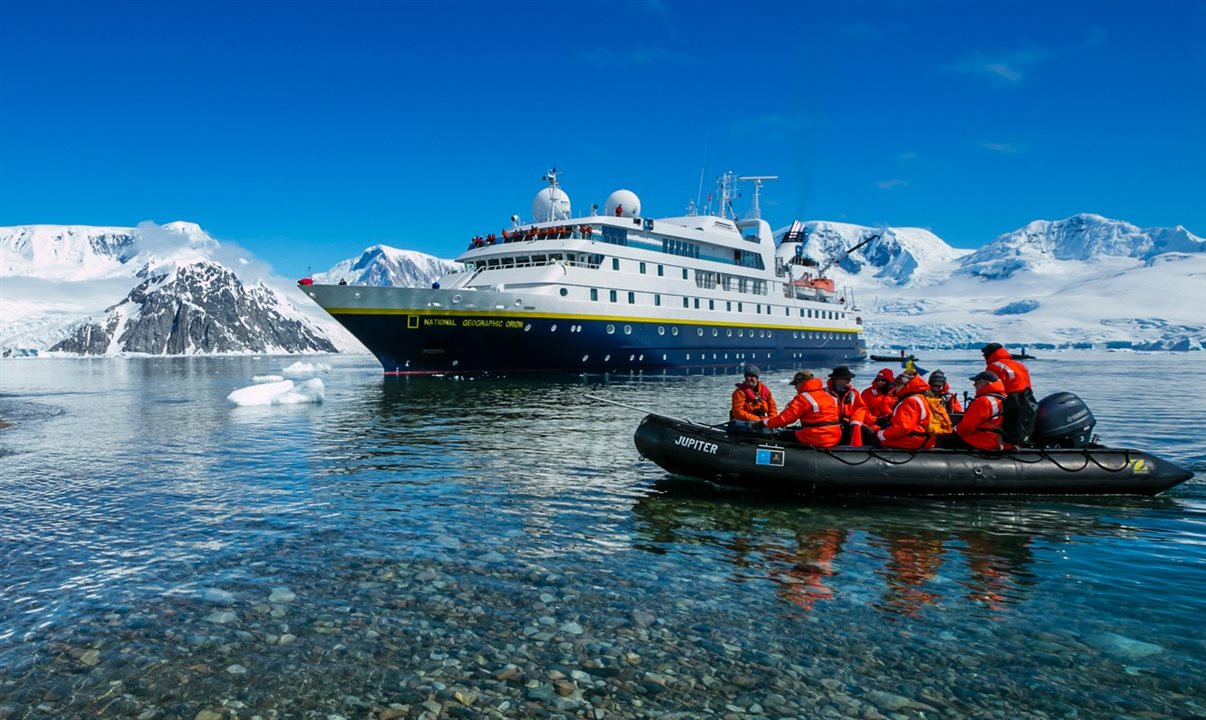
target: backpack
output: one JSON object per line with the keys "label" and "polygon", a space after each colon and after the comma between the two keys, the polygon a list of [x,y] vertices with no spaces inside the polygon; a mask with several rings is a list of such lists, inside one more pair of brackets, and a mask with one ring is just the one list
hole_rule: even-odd
{"label": "backpack", "polygon": [[1010,394],[1003,401],[1001,430],[1002,436],[1005,441],[1015,445],[1021,445],[1029,440],[1033,432],[1037,418],[1038,404],[1030,388]]}
{"label": "backpack", "polygon": [[942,398],[925,395],[921,395],[929,410],[926,422],[926,433],[932,435],[946,435],[954,432],[953,425],[944,405]]}

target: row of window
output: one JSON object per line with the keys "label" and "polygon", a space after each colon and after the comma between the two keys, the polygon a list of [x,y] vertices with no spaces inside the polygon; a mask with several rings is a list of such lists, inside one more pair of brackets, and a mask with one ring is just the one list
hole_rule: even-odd
{"label": "row of window", "polygon": [[[774,330],[736,328],[724,328],[725,337],[733,337],[744,338],[747,332],[750,338],[771,339],[774,335]],[[844,333],[825,331],[792,331],[792,339],[839,339]],[[613,324],[609,324],[605,327],[607,334],[614,334],[618,328]],[[632,332],[632,325],[623,325],[622,333],[629,336]],[[719,337],[722,330],[712,327],[709,334],[713,337]],[[707,333],[704,328],[697,326],[696,331],[697,336],[702,337]],[[679,327],[672,326],[669,331],[672,336],[679,336]],[[659,336],[664,336],[668,330],[663,326],[658,326],[657,331]],[[552,331],[556,331],[556,325],[552,325]]]}
{"label": "row of window", "polygon": [[[846,318],[846,312],[797,308],[799,318],[837,320]],[[704,309],[700,298],[691,298],[685,296],[681,297],[683,309]],[[744,302],[736,302],[724,300],[724,312],[734,312],[734,304],[736,313],[745,313]],[[772,315],[772,305],[754,304],[756,314]],[[625,291],[627,304],[637,304],[638,293],[631,291]],[[608,291],[608,301],[614,303],[619,302],[620,291],[613,289]],[[706,306],[708,311],[716,311],[718,301],[714,299],[706,299]],[[599,301],[599,288],[589,288],[590,301]],[[654,293],[652,297],[654,306],[660,307],[662,303],[662,295]],[[568,288],[560,288],[561,297],[568,296]],[[784,307],[784,317],[791,317],[790,308]],[[648,293],[639,293],[640,296]]]}

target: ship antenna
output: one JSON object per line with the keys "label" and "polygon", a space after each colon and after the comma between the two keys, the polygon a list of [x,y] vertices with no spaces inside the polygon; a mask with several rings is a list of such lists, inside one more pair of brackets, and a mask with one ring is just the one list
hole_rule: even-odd
{"label": "ship antenna", "polygon": [[736,179],[742,181],[752,181],[754,184],[754,192],[751,210],[748,218],[755,219],[760,219],[760,207],[759,203],[760,189],[763,181],[770,180],[776,180],[779,176],[741,176]]}

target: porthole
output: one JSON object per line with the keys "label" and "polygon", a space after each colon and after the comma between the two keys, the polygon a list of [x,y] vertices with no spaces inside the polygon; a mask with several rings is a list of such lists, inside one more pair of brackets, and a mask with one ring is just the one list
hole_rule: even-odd
{"label": "porthole", "polygon": [[556,324],[552,324],[550,327],[550,332],[556,332],[557,328],[557,326]]}
{"label": "porthole", "polygon": [[462,296],[459,294],[452,296],[452,301],[454,304],[458,303],[462,300]]}
{"label": "porthole", "polygon": [[612,324],[608,324],[606,327],[606,333],[610,335],[610,334],[614,334],[615,330],[615,326]]}
{"label": "porthole", "polygon": [[520,298],[516,298],[514,302],[514,306],[518,307],[522,306],[522,301]]}
{"label": "porthole", "polygon": [[643,362],[644,360],[644,355],[642,354],[638,356],[638,360]]}
{"label": "porthole", "polygon": [[662,356],[662,360],[665,361],[668,359],[666,354],[663,354]]}
{"label": "porthole", "polygon": [[589,355],[583,355],[582,358],[582,362],[584,362],[588,361],[589,357]]}
{"label": "porthole", "polygon": [[716,338],[719,334],[719,333],[718,329],[714,328],[712,328],[712,336]]}
{"label": "porthole", "polygon": [[703,328],[697,328],[697,335],[701,337],[705,334]]}
{"label": "porthole", "polygon": [[455,360],[451,363],[454,367],[458,365],[459,365],[459,360]]}
{"label": "porthole", "polygon": [[361,293],[358,291],[354,293],[354,297],[358,298],[361,297]]}
{"label": "porthole", "polygon": [[743,329],[739,329],[738,332],[738,337],[744,337],[744,331]]}
{"label": "porthole", "polygon": [[629,360],[631,362],[633,362],[635,359],[635,355],[630,355]]}
{"label": "porthole", "polygon": [[687,354],[686,355],[686,360],[691,360],[691,354],[689,353]]}
{"label": "porthole", "polygon": [[[569,294],[567,288],[560,288],[559,292],[561,297],[565,297]],[[458,301],[456,300],[458,299],[454,298],[454,302]]]}
{"label": "porthole", "polygon": [[605,357],[603,359],[604,362],[609,362],[611,357],[609,353],[608,355],[605,355]]}
{"label": "porthole", "polygon": [[629,335],[632,333],[632,329],[630,325],[625,325],[623,329],[624,329],[624,333],[625,335]]}
{"label": "porthole", "polygon": [[680,333],[679,332],[677,327],[672,327],[671,332],[672,336],[676,336]]}
{"label": "porthole", "polygon": [[659,325],[658,330],[658,335],[662,337],[665,333],[665,328]]}
{"label": "porthole", "polygon": [[532,327],[530,323],[526,324],[525,323],[524,330],[526,332],[530,332],[531,328]]}
{"label": "porthole", "polygon": [[732,329],[730,328],[726,330],[726,336],[728,337],[732,337]]}

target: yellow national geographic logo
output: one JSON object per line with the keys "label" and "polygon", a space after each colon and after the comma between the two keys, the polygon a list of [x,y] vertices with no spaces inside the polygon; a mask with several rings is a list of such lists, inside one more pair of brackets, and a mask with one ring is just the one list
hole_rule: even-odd
{"label": "yellow national geographic logo", "polygon": [[1144,458],[1136,458],[1129,461],[1134,474],[1150,474],[1151,470]]}
{"label": "yellow national geographic logo", "polygon": [[417,329],[419,326],[419,316],[415,315],[407,315],[407,329]]}

